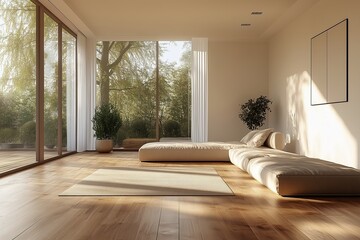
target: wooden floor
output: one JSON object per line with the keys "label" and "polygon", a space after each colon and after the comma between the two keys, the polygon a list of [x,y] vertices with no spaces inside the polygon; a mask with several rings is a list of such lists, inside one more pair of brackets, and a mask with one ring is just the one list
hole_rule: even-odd
{"label": "wooden floor", "polygon": [[[1,150],[0,153],[0,174],[3,173],[19,168],[35,163],[36,163],[36,152],[35,150],[31,151],[23,150],[14,150],[10,151],[6,150]],[[57,152],[55,151],[50,151],[48,150],[44,152],[44,158],[46,159],[50,159],[58,156]],[[63,154],[65,153],[67,152],[63,152]]]}
{"label": "wooden floor", "polygon": [[6,151],[2,150],[1,152],[0,150],[0,173],[2,173],[21,167],[31,164],[35,163],[36,161],[36,152],[34,151]]}
{"label": "wooden floor", "polygon": [[[80,153],[15,174],[0,179],[0,239],[52,240],[57,239],[95,239],[99,240],[118,239],[130,240],[135,239],[153,240],[192,239],[196,240],[243,239],[247,240],[258,239],[286,240],[303,239],[341,239],[345,240],[360,239],[360,198],[325,198],[309,199],[280,197],[255,181],[248,175],[229,163],[140,163],[136,152],[117,152],[110,154]],[[234,192],[236,196],[158,197],[151,196],[123,197],[59,197],[58,194],[100,168],[126,166],[171,166],[209,166],[214,168]]]}

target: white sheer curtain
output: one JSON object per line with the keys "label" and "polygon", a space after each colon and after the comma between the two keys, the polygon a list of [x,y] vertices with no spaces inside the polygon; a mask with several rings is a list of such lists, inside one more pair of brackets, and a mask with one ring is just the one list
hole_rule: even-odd
{"label": "white sheer curtain", "polygon": [[192,108],[191,137],[193,142],[206,142],[208,139],[208,38],[192,38],[192,61],[191,82],[192,104]]}
{"label": "white sheer curtain", "polygon": [[78,48],[77,47],[78,55],[78,88],[77,118],[77,152],[94,149],[94,140],[91,119],[93,115],[94,111],[95,103],[95,41],[88,38],[81,34],[78,34],[77,38]]}
{"label": "white sheer curtain", "polygon": [[77,114],[78,117],[77,122],[77,151],[80,152],[87,150],[87,145],[86,147],[87,139],[87,130],[88,132],[87,125],[88,120],[87,117],[87,105],[86,98],[87,94],[86,77],[86,37],[81,34],[77,34],[77,61],[78,67],[77,71],[78,75],[77,77],[78,81],[78,92],[77,97],[78,95]]}

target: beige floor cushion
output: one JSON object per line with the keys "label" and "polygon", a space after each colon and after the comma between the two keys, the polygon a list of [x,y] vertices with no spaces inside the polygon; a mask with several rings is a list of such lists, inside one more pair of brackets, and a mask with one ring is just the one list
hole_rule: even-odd
{"label": "beige floor cushion", "polygon": [[243,149],[229,150],[230,161],[243,170],[246,171],[257,180],[273,191],[283,196],[316,195],[360,195],[360,170],[334,163],[322,160],[284,152],[282,151],[270,149]]}

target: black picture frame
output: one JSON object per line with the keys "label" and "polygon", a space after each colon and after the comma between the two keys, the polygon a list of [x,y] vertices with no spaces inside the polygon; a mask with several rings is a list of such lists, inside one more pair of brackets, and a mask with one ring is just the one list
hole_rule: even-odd
{"label": "black picture frame", "polygon": [[[344,103],[349,101],[348,85],[348,49],[349,51],[348,42],[348,36],[349,20],[346,18],[338,23],[311,38],[311,57],[310,61],[311,69],[310,96],[310,100],[311,106],[314,106],[328,104]],[[345,56],[343,60],[345,66],[342,66],[344,72],[340,74],[344,78],[337,80],[341,86],[339,90],[343,90],[344,96],[337,99],[329,99],[328,94],[329,90],[332,86],[331,81],[329,85],[329,74],[332,78],[331,71],[336,71],[338,68],[329,66],[329,61],[328,52],[333,50],[329,48],[328,44],[329,40],[328,37],[329,33],[336,31],[343,31],[339,27],[344,28],[344,32],[342,37],[344,41],[345,46],[342,46]],[[317,75],[322,75],[316,73],[322,71],[320,70],[326,71],[325,76],[320,77],[324,84],[326,89],[322,89],[326,92],[324,101],[317,101],[317,98],[319,98],[314,91],[317,86],[314,81],[317,77]],[[325,61],[319,61],[316,56],[317,48],[319,48],[319,44],[321,49],[322,48],[326,49]],[[326,38],[325,42],[326,46],[317,42],[321,42],[321,38]],[[319,67],[317,62],[320,62],[320,65],[323,64],[326,66]],[[338,60],[333,57],[333,59]],[[337,87],[335,86],[333,89]]]}

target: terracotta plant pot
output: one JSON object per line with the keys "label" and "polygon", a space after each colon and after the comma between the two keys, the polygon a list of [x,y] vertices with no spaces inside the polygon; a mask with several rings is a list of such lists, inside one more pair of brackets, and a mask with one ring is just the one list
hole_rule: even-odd
{"label": "terracotta plant pot", "polygon": [[100,153],[108,153],[112,151],[113,147],[113,140],[96,140],[96,151]]}

